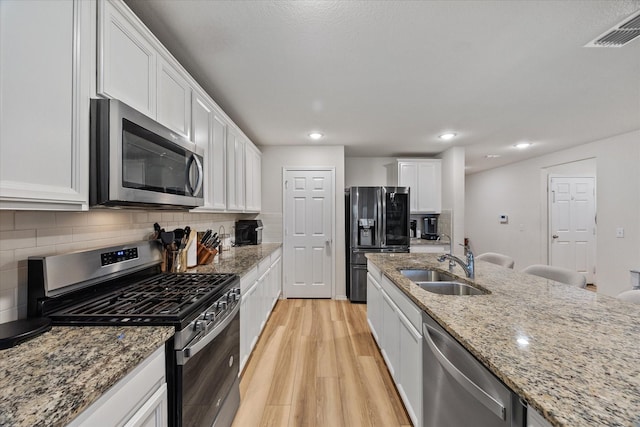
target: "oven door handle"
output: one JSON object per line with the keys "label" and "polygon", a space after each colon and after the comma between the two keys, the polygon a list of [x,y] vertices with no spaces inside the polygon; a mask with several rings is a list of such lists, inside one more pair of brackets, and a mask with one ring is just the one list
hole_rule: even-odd
{"label": "oven door handle", "polygon": [[240,299],[228,316],[221,322],[217,324],[214,328],[210,330],[200,339],[192,345],[189,345],[181,350],[177,351],[176,359],[178,365],[184,365],[188,362],[190,358],[194,356],[204,348],[220,334],[233,320],[240,309]]}

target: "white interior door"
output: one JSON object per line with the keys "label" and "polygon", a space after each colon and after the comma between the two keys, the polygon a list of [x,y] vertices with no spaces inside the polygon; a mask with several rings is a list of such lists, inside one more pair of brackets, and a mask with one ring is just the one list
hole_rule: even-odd
{"label": "white interior door", "polygon": [[333,275],[334,253],[333,249],[334,233],[334,171],[329,168],[324,170],[285,170],[284,183],[284,272],[284,297],[289,298],[331,298],[333,293]]}
{"label": "white interior door", "polygon": [[566,177],[550,176],[550,242],[549,255],[551,265],[569,268],[585,275],[588,283],[595,283],[595,250],[596,228],[595,197],[595,177]]}

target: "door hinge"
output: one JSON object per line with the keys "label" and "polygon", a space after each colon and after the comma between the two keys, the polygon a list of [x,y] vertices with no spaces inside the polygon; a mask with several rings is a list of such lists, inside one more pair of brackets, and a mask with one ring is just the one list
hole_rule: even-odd
{"label": "door hinge", "polygon": [[288,180],[285,180],[284,185],[285,189],[288,189]]}

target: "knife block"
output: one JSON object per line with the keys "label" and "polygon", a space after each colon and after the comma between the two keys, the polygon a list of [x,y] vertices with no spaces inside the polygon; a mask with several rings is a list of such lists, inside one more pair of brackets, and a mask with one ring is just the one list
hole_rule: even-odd
{"label": "knife block", "polygon": [[209,249],[199,243],[197,245],[197,261],[198,265],[206,265],[211,263],[214,259],[218,252],[216,249]]}

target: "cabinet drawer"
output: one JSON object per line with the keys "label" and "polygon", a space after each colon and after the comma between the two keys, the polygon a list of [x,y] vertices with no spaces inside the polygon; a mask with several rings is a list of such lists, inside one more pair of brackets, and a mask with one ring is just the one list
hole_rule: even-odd
{"label": "cabinet drawer", "polygon": [[281,248],[277,248],[271,255],[271,262],[272,264],[278,260],[281,256],[282,252],[282,249]]}
{"label": "cabinet drawer", "polygon": [[389,296],[399,309],[406,317],[416,330],[421,331],[422,329],[422,317],[421,310],[394,284],[387,278],[383,276],[379,283],[384,290]]}
{"label": "cabinet drawer", "polygon": [[267,271],[271,265],[271,257],[269,256],[260,261],[258,264],[258,277],[262,277]]}
{"label": "cabinet drawer", "polygon": [[258,278],[258,271],[257,267],[253,267],[253,268],[246,273],[246,274],[241,277],[240,282],[241,294],[244,295],[248,290],[255,282]]}
{"label": "cabinet drawer", "polygon": [[372,263],[368,261],[367,264],[367,269],[368,271],[378,283],[380,282],[382,278],[382,274],[380,269],[379,269]]}

